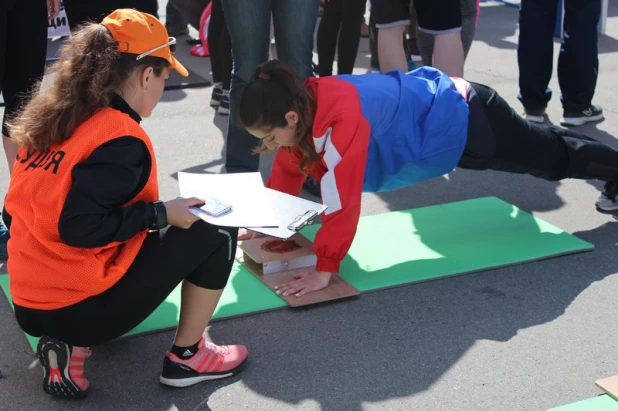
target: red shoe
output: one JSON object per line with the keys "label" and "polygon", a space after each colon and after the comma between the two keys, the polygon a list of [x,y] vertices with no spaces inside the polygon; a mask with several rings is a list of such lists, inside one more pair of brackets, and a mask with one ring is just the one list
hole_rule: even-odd
{"label": "red shoe", "polygon": [[91,355],[90,349],[86,347],[72,347],[58,340],[48,336],[43,336],[39,341],[37,348],[37,355],[44,370],[43,388],[45,392],[56,397],[65,398],[85,398],[90,384],[84,376],[84,365],[85,359]]}
{"label": "red shoe", "polygon": [[182,359],[169,351],[166,354],[164,361],[163,370],[160,377],[160,383],[166,385],[174,387],[187,387],[208,380],[218,379],[228,377],[240,372],[243,367],[248,354],[247,348],[242,345],[219,346],[212,343],[208,342],[202,337],[198,345],[198,350],[189,360]]}

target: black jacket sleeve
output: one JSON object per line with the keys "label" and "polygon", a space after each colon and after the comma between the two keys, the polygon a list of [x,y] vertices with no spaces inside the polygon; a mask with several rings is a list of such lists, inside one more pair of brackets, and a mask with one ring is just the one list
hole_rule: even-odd
{"label": "black jacket sleeve", "polygon": [[60,216],[58,228],[61,240],[72,247],[93,248],[104,246],[112,242],[120,242],[125,241],[151,226],[155,217],[152,203],[138,202],[126,207],[122,206],[135,197],[147,183],[152,164],[149,152],[144,142],[137,138],[128,136],[115,139],[99,147],[83,162],[75,166],[72,172],[73,183],[67,196]]}

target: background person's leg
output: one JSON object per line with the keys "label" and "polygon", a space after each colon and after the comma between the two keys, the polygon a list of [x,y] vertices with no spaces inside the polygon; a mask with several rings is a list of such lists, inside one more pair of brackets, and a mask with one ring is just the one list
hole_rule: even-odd
{"label": "background person's leg", "polygon": [[557,0],[522,0],[519,18],[519,38],[517,51],[519,71],[519,83],[520,91],[518,97],[522,104],[526,113],[530,114],[529,120],[537,122],[543,122],[545,109],[552,95],[548,85],[552,75],[553,61],[553,36],[557,13]]}
{"label": "background person's leg", "polygon": [[342,0],[342,18],[341,27],[338,40],[338,74],[352,74],[358,51],[361,33],[361,28],[357,21],[362,19],[366,4],[366,0]]}
{"label": "background person's leg", "polygon": [[372,3],[372,16],[378,29],[377,40],[377,48],[381,72],[383,73],[398,69],[407,72],[408,67],[405,49],[402,41],[406,25],[409,24],[409,1],[405,0],[380,0],[382,1]]}
{"label": "background person's leg", "polygon": [[258,170],[259,164],[259,156],[252,154],[252,150],[257,144],[255,137],[249,134],[237,121],[237,111],[243,93],[247,83],[254,74],[258,66],[268,60],[271,14],[269,0],[221,0],[232,44],[233,70],[230,94],[230,114],[225,157],[225,168],[227,172],[254,172]]}
{"label": "background person's leg", "polygon": [[6,123],[18,115],[21,108],[28,102],[29,93],[42,78],[44,73],[47,48],[47,11],[46,2],[35,0],[20,0],[8,11],[5,44],[4,75],[1,85],[5,106],[4,119],[2,128],[3,144],[10,172],[18,151],[18,146],[8,138],[9,132]]}
{"label": "background person's leg", "polygon": [[602,120],[603,114],[599,107],[592,107],[592,101],[595,91],[597,81],[599,65],[597,40],[598,36],[597,27],[601,10],[601,0],[565,0],[564,33],[562,44],[558,60],[558,77],[562,95],[561,99],[564,111],[563,125],[581,125],[589,121]]}
{"label": "background person's leg", "polygon": [[[461,0],[462,25],[461,36],[464,54],[464,61],[466,59],[472,44],[476,30],[476,25],[478,14],[477,0]],[[434,36],[423,31],[418,30],[417,35],[418,45],[424,65],[431,66],[434,46]]]}
{"label": "background person's leg", "polygon": [[418,31],[434,35],[434,46],[432,60],[432,65],[449,76],[459,77],[463,77],[464,55],[461,33],[462,18],[460,0],[415,0],[414,5],[416,10],[418,23]]}
{"label": "background person's leg", "polygon": [[319,77],[329,76],[333,74],[333,67],[337,46],[341,24],[342,16],[342,6],[343,0],[333,0],[323,4],[323,12],[318,29],[317,36],[318,70]]}
{"label": "background person's leg", "polygon": [[313,76],[313,66],[312,62],[313,50],[313,34],[316,26],[319,0],[273,0],[273,22],[278,59],[291,66],[302,79]]}

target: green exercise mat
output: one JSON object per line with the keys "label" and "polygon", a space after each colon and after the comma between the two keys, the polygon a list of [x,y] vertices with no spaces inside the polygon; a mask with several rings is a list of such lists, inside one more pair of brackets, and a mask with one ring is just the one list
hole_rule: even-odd
{"label": "green exercise mat", "polygon": [[[577,238],[495,197],[488,197],[435,206],[361,217],[354,243],[342,264],[340,276],[363,292],[479,271],[593,249],[593,245]],[[285,303],[243,267],[236,263],[229,281],[213,319],[220,319],[286,307]],[[154,313],[127,335],[141,334],[176,327],[180,304],[180,292],[176,289]],[[312,226],[304,229],[302,233],[313,240],[319,226]],[[0,275],[0,284],[10,300],[8,288],[8,277]]]}
{"label": "green exercise mat", "polygon": [[606,394],[604,394],[596,397],[570,404],[547,410],[548,411],[618,411],[618,402],[610,396]]}
{"label": "green exercise mat", "polygon": [[[486,197],[447,204],[369,216],[361,218],[355,240],[341,267],[342,277],[363,292],[472,272],[537,260],[593,249],[593,245],[575,237],[495,197]],[[313,239],[318,226],[307,227],[303,233]]]}

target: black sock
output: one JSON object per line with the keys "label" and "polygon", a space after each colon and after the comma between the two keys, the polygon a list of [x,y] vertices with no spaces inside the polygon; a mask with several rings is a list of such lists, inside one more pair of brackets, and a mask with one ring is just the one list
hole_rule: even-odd
{"label": "black sock", "polygon": [[176,345],[173,345],[170,351],[174,354],[181,359],[186,360],[192,358],[198,350],[198,346],[199,342],[187,347],[180,347]]}

